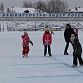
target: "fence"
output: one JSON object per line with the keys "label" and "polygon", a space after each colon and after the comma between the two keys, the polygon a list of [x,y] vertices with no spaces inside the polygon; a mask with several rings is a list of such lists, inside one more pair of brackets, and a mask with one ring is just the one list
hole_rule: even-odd
{"label": "fence", "polygon": [[[77,26],[79,23],[82,29],[83,25],[78,22],[81,21],[82,23],[83,19],[83,12],[61,12],[59,13],[49,13],[51,14],[45,13],[32,13],[34,14],[28,13],[0,13],[0,23],[1,21],[0,26],[0,31],[5,31],[9,30],[7,31],[14,30],[20,30],[29,29],[30,30],[34,29],[37,30],[35,29],[39,30],[43,30],[41,29],[45,26],[44,25],[49,24],[53,27],[56,28],[57,24],[55,24],[57,20],[57,22],[62,22],[60,24],[64,22],[74,22],[74,21],[78,24],[73,23]],[[26,22],[32,22],[28,24]],[[62,29],[62,26],[59,26],[59,29],[61,27]],[[50,22],[55,22],[53,24]],[[21,22],[23,23],[18,23]],[[39,24],[37,23],[40,22]],[[32,25],[29,25],[30,24]],[[43,27],[42,25],[43,24]]]}
{"label": "fence", "polygon": [[32,13],[34,14],[28,13],[0,13],[0,21],[4,20],[5,21],[13,21],[11,20],[18,21],[83,21],[83,12],[62,12],[58,13],[49,13],[51,14],[45,13],[47,14],[41,13]]}

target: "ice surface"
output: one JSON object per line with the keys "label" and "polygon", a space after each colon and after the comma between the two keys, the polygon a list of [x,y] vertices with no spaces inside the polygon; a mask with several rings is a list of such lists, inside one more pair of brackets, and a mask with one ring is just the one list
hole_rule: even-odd
{"label": "ice surface", "polygon": [[[22,49],[22,45],[21,34],[22,36],[23,32],[0,32],[0,83],[82,83],[83,81],[83,67],[80,67],[78,64],[78,68],[71,68],[72,64],[72,48],[71,43],[68,50],[69,54],[68,56],[64,55],[63,55],[65,44],[63,33],[63,31],[57,31],[53,32],[56,33],[51,37],[53,37],[53,41],[51,46],[52,52],[52,57],[45,57],[43,55],[43,47],[42,38],[43,32],[38,31],[34,32],[34,31],[32,32],[28,32],[31,40],[33,41],[34,45],[35,46],[31,46],[30,44],[30,48],[29,57],[27,58],[22,58],[22,53],[21,55]],[[83,32],[81,31],[79,31],[79,38],[82,45],[83,47]]]}

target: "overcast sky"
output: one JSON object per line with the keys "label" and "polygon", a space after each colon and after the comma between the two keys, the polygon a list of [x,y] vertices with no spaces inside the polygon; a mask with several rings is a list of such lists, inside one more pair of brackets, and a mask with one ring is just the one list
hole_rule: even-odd
{"label": "overcast sky", "polygon": [[[35,2],[40,0],[0,0],[0,2],[3,2],[5,6],[6,7],[10,7],[14,6],[18,7],[22,7],[22,2],[25,1],[30,1]],[[76,7],[83,7],[83,0],[64,0],[64,1],[68,2],[68,3],[71,8]],[[41,0],[44,1],[49,1],[47,0]]]}

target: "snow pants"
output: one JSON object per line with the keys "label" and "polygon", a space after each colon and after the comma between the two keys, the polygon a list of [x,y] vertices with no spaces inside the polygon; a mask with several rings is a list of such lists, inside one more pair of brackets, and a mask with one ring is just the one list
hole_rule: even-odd
{"label": "snow pants", "polygon": [[50,45],[44,45],[44,56],[46,56],[47,52],[47,47],[48,49],[48,53],[50,57],[51,55],[51,50]]}
{"label": "snow pants", "polygon": [[82,65],[83,65],[83,61],[81,56],[82,52],[81,52],[77,54],[75,53],[73,53],[73,64],[77,66],[79,60],[79,64]]}
{"label": "snow pants", "polygon": [[22,54],[24,55],[28,55],[29,51],[29,46],[23,46],[23,49]]}

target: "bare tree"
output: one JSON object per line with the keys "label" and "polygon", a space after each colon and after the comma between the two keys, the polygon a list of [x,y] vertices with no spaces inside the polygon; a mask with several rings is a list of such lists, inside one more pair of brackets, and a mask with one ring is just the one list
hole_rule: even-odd
{"label": "bare tree", "polygon": [[55,12],[55,1],[54,0],[50,0],[47,4],[47,12],[50,13]]}
{"label": "bare tree", "polygon": [[4,4],[2,3],[0,3],[0,11],[3,12],[4,12]]}
{"label": "bare tree", "polygon": [[35,3],[35,8],[38,9],[39,13],[42,9],[42,11],[46,11],[46,3],[42,1],[39,1]]}
{"label": "bare tree", "polygon": [[60,12],[66,11],[67,10],[69,6],[68,6],[67,2],[63,1],[61,1],[60,4]]}
{"label": "bare tree", "polygon": [[68,7],[66,2],[58,0],[50,0],[48,3],[47,8],[47,12],[50,13],[60,12],[65,11],[67,7]]}
{"label": "bare tree", "polygon": [[57,0],[49,0],[48,2],[42,1],[41,0],[39,1],[34,3],[25,1],[23,3],[23,7],[27,8],[27,7],[31,8],[29,7],[33,7],[39,11],[37,12],[41,12],[41,10],[44,12],[50,13],[61,12],[65,11],[68,7],[68,5],[65,1]]}
{"label": "bare tree", "polygon": [[32,8],[33,7],[33,3],[31,2],[24,1],[23,3],[23,7],[26,8]]}

